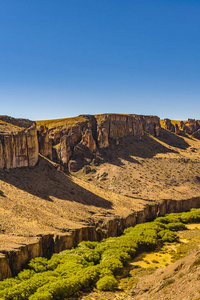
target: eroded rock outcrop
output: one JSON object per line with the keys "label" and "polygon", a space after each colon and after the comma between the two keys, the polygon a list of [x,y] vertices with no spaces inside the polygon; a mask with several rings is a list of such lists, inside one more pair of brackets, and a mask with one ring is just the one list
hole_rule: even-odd
{"label": "eroded rock outcrop", "polygon": [[[160,119],[155,116],[123,115],[121,114],[105,114],[96,116],[88,115],[84,115],[71,119],[49,128],[39,127],[38,134],[40,153],[48,157],[49,153],[52,152],[52,159],[57,162],[62,164],[65,168],[69,167],[70,170],[77,170],[81,168],[86,164],[90,163],[96,155],[99,155],[101,149],[107,148],[112,143],[119,144],[121,138],[129,136],[133,136],[136,138],[140,138],[147,132],[155,136],[160,136]],[[51,145],[52,151],[49,151],[49,141],[51,141]]]}
{"label": "eroded rock outcrop", "polygon": [[53,159],[52,152],[52,147],[53,143],[51,139],[50,141],[49,134],[49,132],[47,127],[45,126],[40,126],[40,127],[37,133],[38,135],[39,153],[48,158],[52,160]]}
{"label": "eroded rock outcrop", "polygon": [[184,132],[189,134],[193,134],[197,136],[198,136],[198,132],[196,135],[195,132],[197,132],[200,128],[200,120],[190,119],[188,119],[188,121],[185,125],[184,123],[183,130]]}
{"label": "eroded rock outcrop", "polygon": [[175,124],[175,134],[179,135],[180,134],[180,130],[178,124]]}
{"label": "eroded rock outcrop", "polygon": [[171,120],[166,118],[165,120],[164,118],[164,126],[166,130],[170,130],[169,131],[174,133],[175,131],[175,127],[171,122]]}
{"label": "eroded rock outcrop", "polygon": [[112,140],[118,143],[118,139],[125,137],[129,135],[137,136],[139,138],[143,136],[144,135],[143,120],[141,116],[127,115],[111,114],[107,114],[109,115],[101,115],[97,117],[97,141],[99,149],[106,148],[110,145],[110,141]]}
{"label": "eroded rock outcrop", "polygon": [[36,124],[33,124],[30,128],[26,129],[18,129],[18,131],[8,133],[7,130],[4,134],[1,130],[0,139],[0,168],[4,168],[7,169],[20,167],[33,166],[37,163],[38,159],[38,144]]}

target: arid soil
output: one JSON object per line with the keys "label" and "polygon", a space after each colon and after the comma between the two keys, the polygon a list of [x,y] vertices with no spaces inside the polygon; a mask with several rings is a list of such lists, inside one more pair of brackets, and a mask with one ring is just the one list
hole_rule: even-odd
{"label": "arid soil", "polygon": [[[178,136],[163,129],[158,139],[147,134],[139,140],[133,138],[124,138],[119,145],[113,145],[102,153],[103,163],[98,166],[92,166],[92,172],[85,174],[81,169],[78,173],[66,174],[57,170],[57,165],[49,161],[45,157],[40,157],[38,164],[33,167],[13,169],[6,171],[0,170],[0,228],[1,234],[0,249],[4,250],[18,247],[21,243],[21,237],[33,238],[42,234],[63,234],[72,229],[94,224],[97,220],[113,218],[115,216],[126,217],[134,211],[143,209],[147,205],[166,199],[182,200],[200,196],[200,174],[199,170],[200,156],[200,145],[199,141],[189,136]],[[16,241],[19,236],[19,242]]]}
{"label": "arid soil", "polygon": [[88,180],[104,189],[132,198],[134,202],[143,201],[156,201],[162,199],[175,199],[177,200],[190,198],[200,195],[200,175],[199,166],[200,160],[199,156],[200,146],[200,141],[185,135],[178,136],[163,129],[161,132],[161,137],[157,138],[147,134],[142,138],[138,140],[131,138],[126,138],[117,146],[110,147],[110,149],[104,151],[104,156],[105,163],[98,167],[94,167],[95,172],[84,175],[81,170],[75,175],[82,179]]}

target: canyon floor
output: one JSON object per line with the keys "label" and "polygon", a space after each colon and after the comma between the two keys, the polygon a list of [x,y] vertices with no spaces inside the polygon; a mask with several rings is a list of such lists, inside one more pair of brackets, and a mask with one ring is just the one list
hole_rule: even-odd
{"label": "canyon floor", "polygon": [[70,300],[200,300],[200,294],[199,282],[200,278],[200,224],[192,224],[187,226],[189,230],[177,232],[180,239],[178,243],[168,243],[161,247],[159,245],[155,251],[143,253],[136,257],[124,270],[122,275],[117,276],[118,284],[118,289],[112,292],[106,291],[100,291],[96,289],[90,292],[80,292],[80,294],[74,297],[70,298]]}

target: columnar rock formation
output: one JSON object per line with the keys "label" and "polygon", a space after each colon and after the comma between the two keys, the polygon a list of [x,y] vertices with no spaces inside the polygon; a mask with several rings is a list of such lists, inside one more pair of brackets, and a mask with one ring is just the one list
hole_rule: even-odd
{"label": "columnar rock formation", "polygon": [[164,118],[164,125],[165,129],[170,131],[171,132],[175,132],[175,127],[171,122],[171,120],[166,118],[165,120]]}
{"label": "columnar rock formation", "polygon": [[102,149],[109,147],[110,143],[118,144],[121,138],[129,136],[133,136],[136,138],[140,138],[147,132],[155,136],[159,136],[160,132],[160,118],[154,116],[124,115],[120,114],[105,114],[96,116],[88,115],[84,115],[74,119],[74,122],[67,121],[65,125],[56,125],[48,129],[40,126],[38,133],[40,153],[60,163],[65,167],[69,166],[69,170],[77,170],[83,167],[83,165],[90,163],[94,157],[98,155]]}
{"label": "columnar rock formation", "polygon": [[[14,126],[9,126],[3,122],[1,123],[0,142],[0,168],[5,168],[5,169],[21,167],[29,166],[33,166],[37,163],[38,159],[38,144],[36,124],[33,125],[27,129],[21,129]],[[11,130],[7,130],[8,127]]]}
{"label": "columnar rock formation", "polygon": [[191,134],[198,138],[198,136],[199,136],[197,132],[200,128],[200,120],[190,119],[189,118],[187,122],[181,122],[181,129],[186,133]]}
{"label": "columnar rock formation", "polygon": [[200,120],[190,119],[187,120],[189,121],[181,121],[180,124],[180,128],[179,127],[177,123],[174,125],[172,123],[170,119],[164,119],[164,125],[165,129],[175,133],[176,134],[180,134],[180,129],[185,133],[190,134],[194,137],[198,139],[200,139]]}
{"label": "columnar rock formation", "polygon": [[49,138],[49,132],[47,127],[45,126],[40,126],[40,127],[38,131],[38,137],[39,149],[39,153],[48,158],[52,160],[52,146],[53,140],[52,142]]}

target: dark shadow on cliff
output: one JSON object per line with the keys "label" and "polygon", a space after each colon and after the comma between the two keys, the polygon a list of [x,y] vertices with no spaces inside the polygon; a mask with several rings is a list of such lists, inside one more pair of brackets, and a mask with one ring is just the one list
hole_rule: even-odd
{"label": "dark shadow on cliff", "polygon": [[[161,132],[160,137],[158,137],[159,140],[173,147],[181,149],[187,149],[189,146],[189,144],[179,135],[174,134],[169,131],[162,128],[161,127]],[[181,135],[182,133],[184,137],[185,136],[184,133],[181,132]]]}
{"label": "dark shadow on cliff", "polygon": [[55,167],[47,160],[41,157],[40,156],[38,164],[34,167],[30,168],[23,168],[11,169],[0,174],[0,180],[8,183],[28,193],[41,198],[48,201],[53,201],[50,197],[55,197],[62,200],[70,201],[80,203],[89,206],[94,206],[107,209],[112,209],[112,203],[105,199],[78,185],[71,180],[70,177],[63,173],[64,172],[57,171]]}
{"label": "dark shadow on cliff", "polygon": [[133,156],[140,158],[153,158],[156,154],[161,153],[177,153],[177,151],[168,148],[163,145],[158,141],[153,138],[150,134],[145,134],[142,138],[138,139],[132,136],[129,136],[124,138],[119,141],[119,145],[116,145],[114,142],[110,144],[109,148],[102,150],[101,153],[105,161],[112,164],[120,166],[123,166],[122,160],[124,160],[128,161],[132,163],[141,164],[137,159],[132,157]]}

